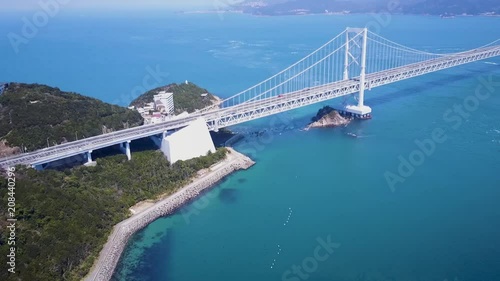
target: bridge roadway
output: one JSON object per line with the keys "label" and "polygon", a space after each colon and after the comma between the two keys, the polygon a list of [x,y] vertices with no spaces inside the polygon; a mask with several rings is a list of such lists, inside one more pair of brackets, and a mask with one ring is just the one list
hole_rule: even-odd
{"label": "bridge roadway", "polygon": [[[358,80],[350,79],[310,88],[285,94],[246,102],[233,106],[204,112],[196,113],[184,118],[167,121],[161,123],[141,126],[96,136],[10,157],[0,159],[0,167],[6,167],[20,164],[33,165],[42,164],[88,152],[94,150],[162,133],[166,131],[183,127],[200,116],[206,119],[209,130],[214,130],[301,107],[357,92],[360,86]],[[367,74],[365,82],[366,89],[377,87],[418,76],[464,64],[493,57],[500,55],[500,46],[492,46],[421,62],[383,71]]]}
{"label": "bridge roadway", "polygon": [[168,130],[180,128],[186,126],[192,121],[196,119],[198,115],[193,115],[188,117],[156,124],[152,124],[131,128],[109,133],[91,137],[46,148],[6,158],[0,159],[0,167],[7,167],[20,164],[38,165],[85,153],[89,151],[111,146],[128,141],[134,140],[160,134]]}
{"label": "bridge roadway", "polygon": [[[359,91],[359,80],[351,79],[314,87],[277,96],[247,102],[237,105],[205,113],[204,117],[210,130],[226,127],[301,107],[354,93]],[[370,89],[433,72],[472,62],[494,57],[500,55],[500,46],[496,46],[473,50],[454,55],[447,56],[423,62],[411,64],[393,69],[367,74],[365,78],[365,88]]]}

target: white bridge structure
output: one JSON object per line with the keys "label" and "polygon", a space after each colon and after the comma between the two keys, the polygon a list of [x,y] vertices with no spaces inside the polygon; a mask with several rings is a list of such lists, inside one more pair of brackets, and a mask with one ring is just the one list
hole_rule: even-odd
{"label": "white bridge structure", "polygon": [[307,56],[279,73],[239,93],[221,101],[217,104],[203,109],[188,116],[160,123],[141,126],[100,135],[6,158],[0,159],[0,166],[5,167],[22,164],[35,167],[58,160],[82,154],[91,162],[91,151],[119,144],[130,160],[130,142],[137,139],[159,135],[160,140],[164,139],[168,132],[185,127],[198,118],[203,118],[206,122],[208,130],[216,131],[222,128],[351,94],[358,93],[357,104],[346,106],[343,110],[354,117],[367,118],[371,113],[371,108],[364,104],[365,90],[472,62],[494,57],[500,55],[500,39],[481,47],[472,50],[454,53],[434,53],[430,51],[418,50],[395,43],[363,28],[347,28],[346,30]]}

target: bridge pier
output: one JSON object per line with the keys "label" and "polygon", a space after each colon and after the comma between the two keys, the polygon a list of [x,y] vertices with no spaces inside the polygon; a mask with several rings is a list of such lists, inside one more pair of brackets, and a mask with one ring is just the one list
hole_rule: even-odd
{"label": "bridge pier", "polygon": [[150,138],[155,144],[158,148],[161,148],[163,140],[168,136],[168,131],[163,131],[161,135],[156,135],[150,136]]}
{"label": "bridge pier", "polygon": [[31,165],[33,169],[37,170],[38,171],[42,171],[44,170],[46,165],[44,167],[44,164],[39,164],[35,165]]}
{"label": "bridge pier", "polygon": [[217,119],[215,120],[214,121],[214,132],[218,132],[219,131],[218,124],[218,119]]}
{"label": "bridge pier", "polygon": [[92,159],[92,155],[90,154],[94,151],[92,150],[90,150],[86,153],[85,154],[87,161],[85,164],[86,165],[93,163]]}
{"label": "bridge pier", "polygon": [[124,143],[120,143],[120,150],[124,153],[126,154],[127,158],[130,162],[131,158],[131,156],[130,143],[132,141],[127,141]]}
{"label": "bridge pier", "polygon": [[154,142],[156,146],[160,148],[161,146],[162,138],[159,136],[154,135],[149,137],[149,138]]}
{"label": "bridge pier", "polygon": [[360,119],[371,119],[371,108],[367,106],[362,107],[364,108],[359,108],[358,106],[354,105],[348,105],[342,110],[338,110],[341,115],[355,118]]}

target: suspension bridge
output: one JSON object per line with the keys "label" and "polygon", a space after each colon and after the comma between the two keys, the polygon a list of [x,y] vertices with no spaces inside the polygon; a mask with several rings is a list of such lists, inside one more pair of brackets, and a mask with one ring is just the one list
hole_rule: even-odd
{"label": "suspension bridge", "polygon": [[186,117],[160,123],[141,126],[100,135],[6,158],[0,159],[0,166],[5,167],[21,164],[35,166],[85,153],[90,160],[92,151],[98,149],[119,144],[130,159],[130,142],[137,139],[154,136],[164,139],[168,131],[185,127],[195,120],[203,117],[209,130],[215,131],[219,129],[339,97],[357,93],[357,104],[346,105],[342,110],[347,114],[359,118],[370,118],[372,109],[364,103],[365,91],[381,86],[422,75],[489,58],[500,56],[500,39],[486,45],[471,50],[453,53],[435,53],[429,50],[419,50],[402,45],[369,31],[365,28],[348,28],[307,56],[275,75],[241,92]]}

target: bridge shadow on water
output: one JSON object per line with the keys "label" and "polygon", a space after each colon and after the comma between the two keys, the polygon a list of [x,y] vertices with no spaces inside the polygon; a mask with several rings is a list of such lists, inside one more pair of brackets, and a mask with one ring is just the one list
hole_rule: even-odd
{"label": "bridge shadow on water", "polygon": [[[406,87],[398,90],[393,90],[386,92],[381,95],[375,95],[365,94],[365,99],[367,104],[371,106],[376,106],[395,101],[399,99],[403,99],[409,96],[412,96],[420,94],[423,92],[448,85],[455,82],[471,79],[471,76],[481,75],[485,75],[485,79],[487,79],[487,74],[491,74],[494,70],[498,70],[498,66],[494,65],[485,65],[480,67],[482,69],[467,69],[467,73],[457,74],[448,74],[449,76],[443,79],[434,79],[426,81],[424,85]],[[420,79],[426,76],[421,76]]]}
{"label": "bridge shadow on water", "polygon": [[228,129],[224,128],[216,132],[210,131],[210,135],[215,146],[216,147],[223,147],[228,140],[235,136],[235,133],[234,133]]}

